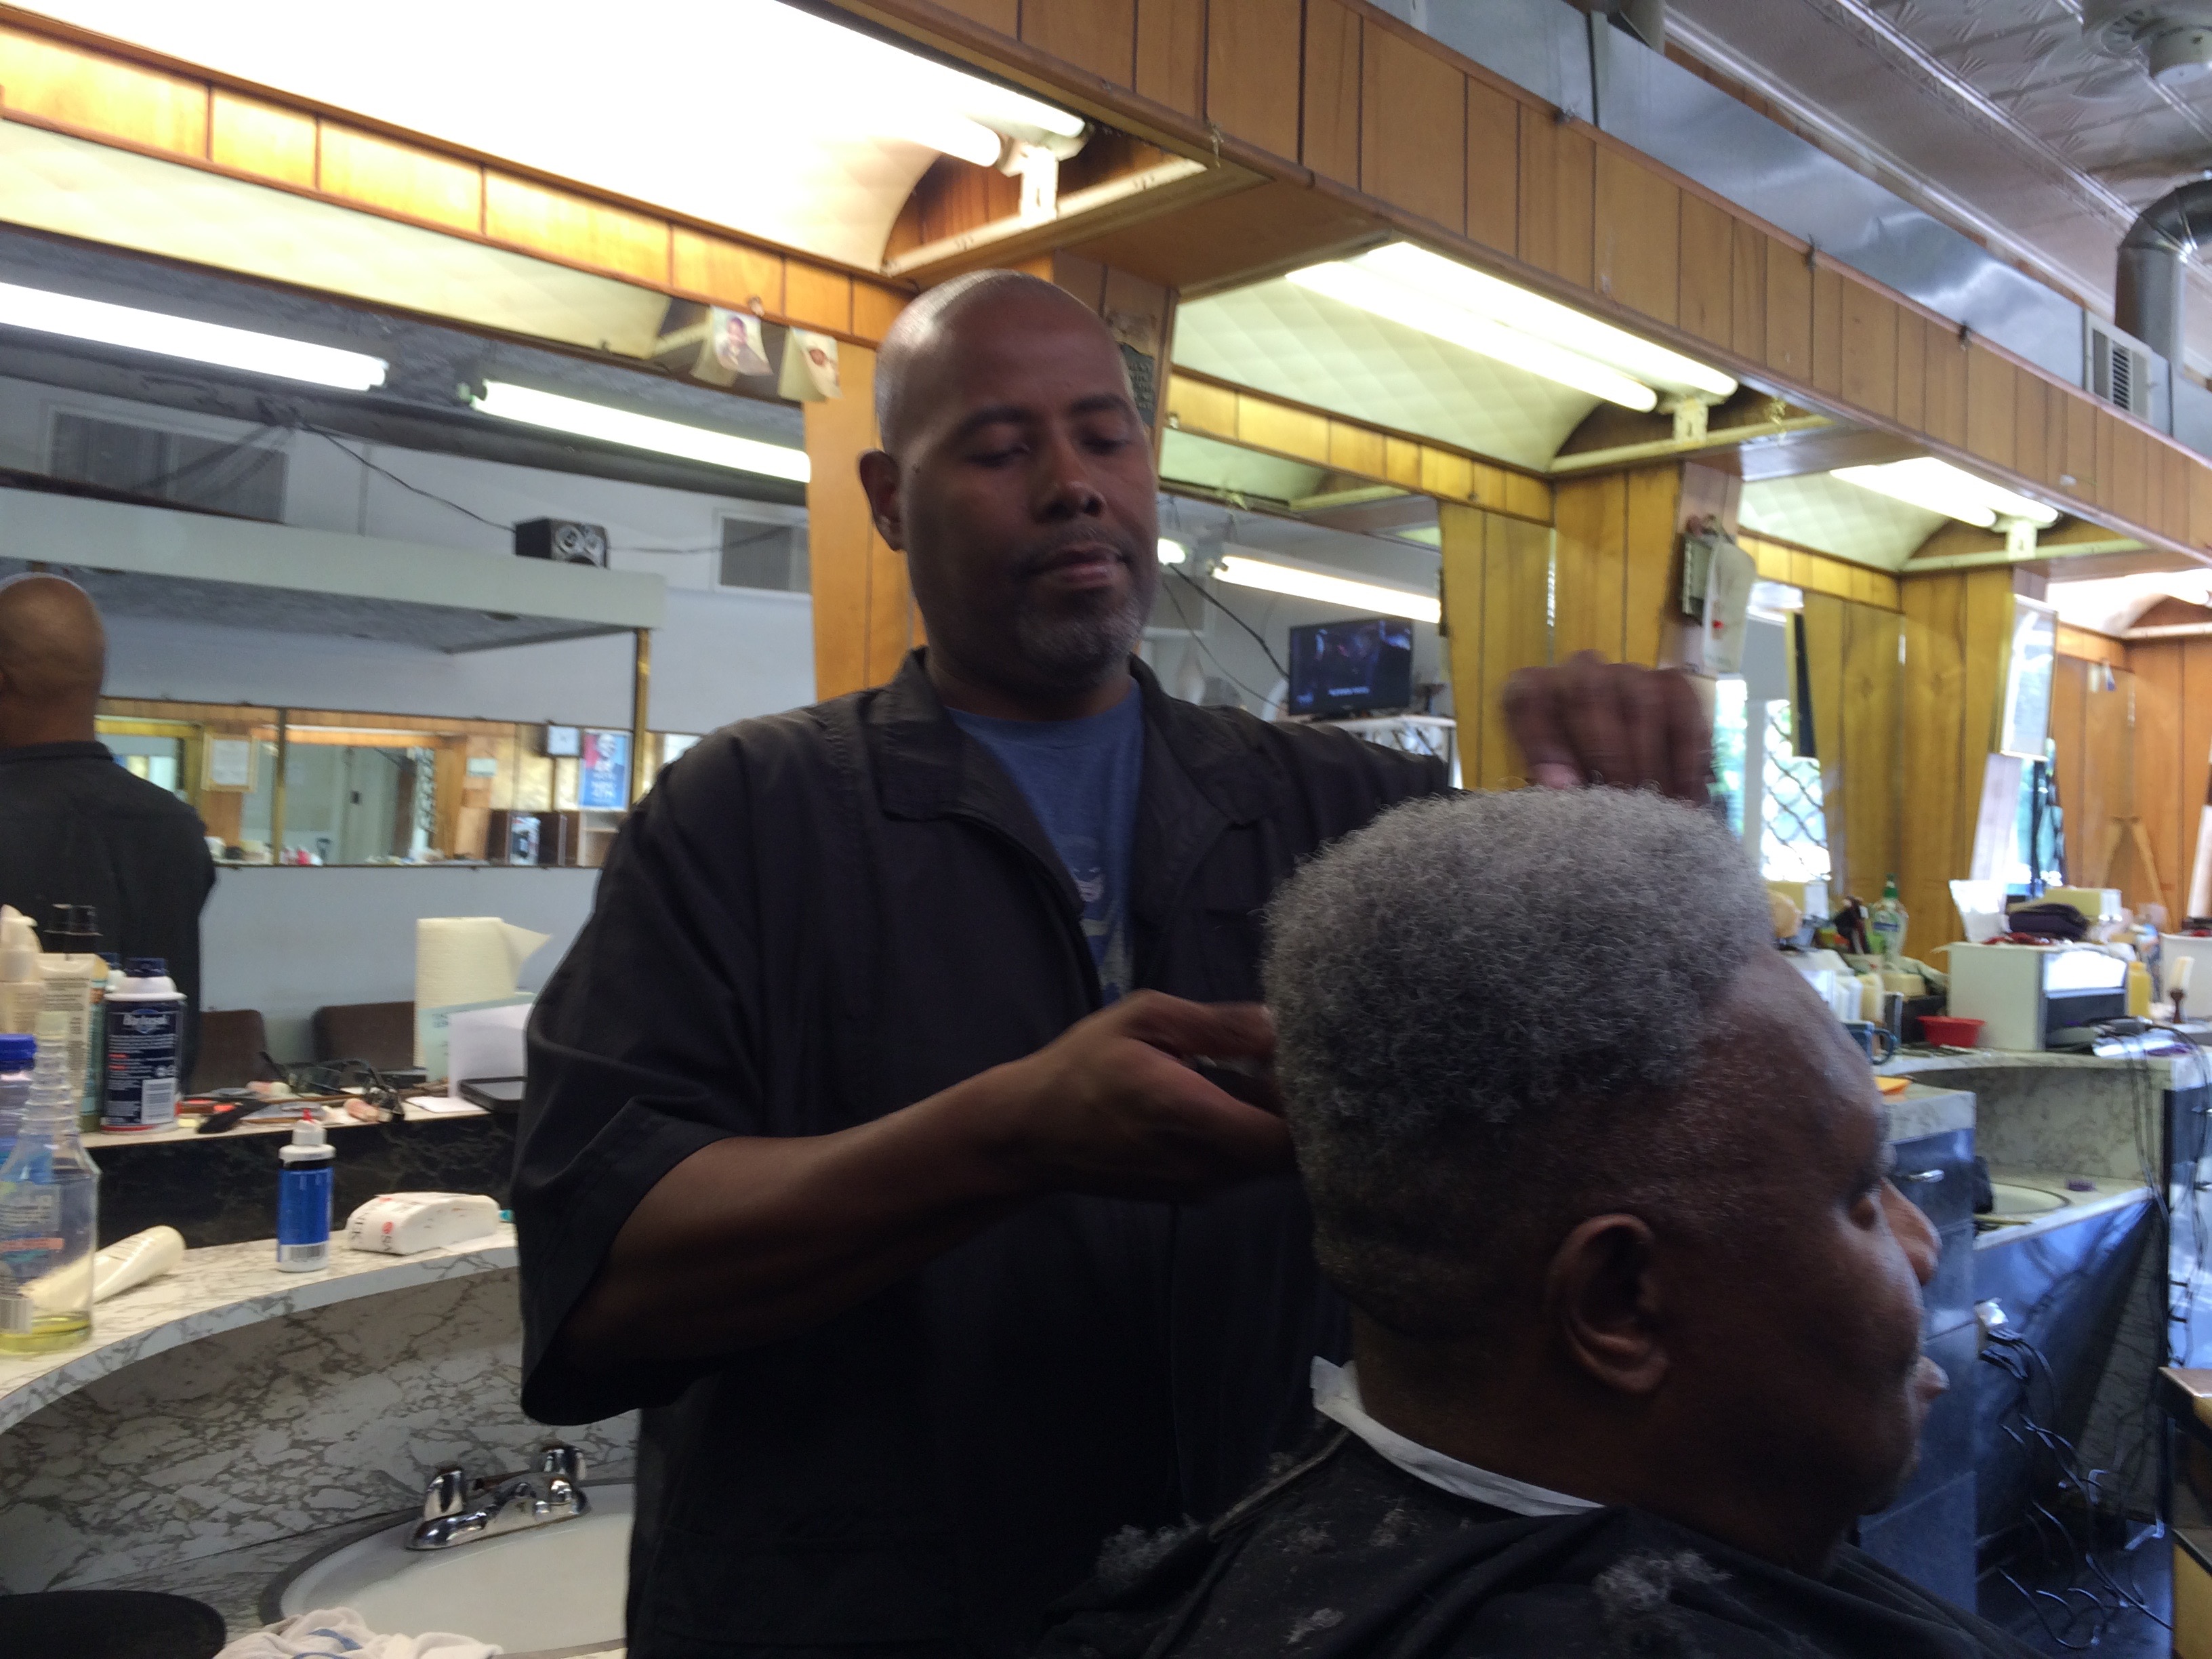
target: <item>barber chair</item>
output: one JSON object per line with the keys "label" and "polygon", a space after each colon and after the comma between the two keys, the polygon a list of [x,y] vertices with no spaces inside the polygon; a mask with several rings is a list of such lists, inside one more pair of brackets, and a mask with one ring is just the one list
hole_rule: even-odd
{"label": "barber chair", "polygon": [[268,1044],[263,1013],[254,1010],[203,1011],[199,1015],[198,1047],[187,1089],[188,1093],[203,1094],[212,1090],[240,1087],[251,1081],[272,1076],[261,1057]]}
{"label": "barber chair", "polygon": [[312,1015],[313,1056],[319,1060],[359,1059],[382,1073],[409,1068],[414,1064],[416,1004],[407,1001],[325,1006]]}

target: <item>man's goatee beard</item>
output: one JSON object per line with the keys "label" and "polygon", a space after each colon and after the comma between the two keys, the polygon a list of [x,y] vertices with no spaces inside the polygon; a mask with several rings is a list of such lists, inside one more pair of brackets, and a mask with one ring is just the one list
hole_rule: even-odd
{"label": "man's goatee beard", "polygon": [[1017,635],[1024,660],[1042,682],[1072,690],[1092,685],[1136,651],[1150,614],[1156,583],[1133,583],[1129,593],[1109,610],[1093,613],[1046,617],[1025,611],[1017,621]]}

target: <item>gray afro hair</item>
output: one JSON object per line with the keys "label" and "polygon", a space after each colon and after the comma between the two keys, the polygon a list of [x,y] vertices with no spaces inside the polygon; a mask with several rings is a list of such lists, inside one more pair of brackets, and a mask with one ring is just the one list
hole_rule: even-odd
{"label": "gray afro hair", "polygon": [[1400,807],[1310,860],[1271,905],[1265,986],[1278,1028],[1277,1073],[1316,1218],[1321,1263],[1357,1306],[1409,1334],[1466,1333],[1492,1312],[1507,1260],[1579,1192],[1644,1192],[1701,1164],[1700,1126],[1676,1109],[1696,1073],[1712,1006],[1755,952],[1773,948],[1767,895],[1741,847],[1713,817],[1646,792],[1532,789],[1425,800]]}

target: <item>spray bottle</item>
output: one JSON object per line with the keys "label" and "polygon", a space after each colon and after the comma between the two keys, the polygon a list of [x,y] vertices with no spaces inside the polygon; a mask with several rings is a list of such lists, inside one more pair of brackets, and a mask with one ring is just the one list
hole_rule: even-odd
{"label": "spray bottle", "polygon": [[77,1082],[67,1062],[67,1019],[56,1012],[40,1016],[32,1085],[14,1147],[0,1167],[0,1354],[40,1353],[76,1346],[89,1338],[96,1236],[97,1170],[82,1146],[76,1127]]}

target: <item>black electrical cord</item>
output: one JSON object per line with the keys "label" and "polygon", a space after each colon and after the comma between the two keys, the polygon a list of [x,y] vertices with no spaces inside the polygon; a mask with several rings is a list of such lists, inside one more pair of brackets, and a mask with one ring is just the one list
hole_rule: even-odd
{"label": "black electrical cord", "polygon": [[511,534],[514,524],[489,518],[447,497],[417,485],[368,458],[365,440],[362,450],[354,449],[337,434],[303,422],[300,428],[325,440],[368,471],[417,495],[446,507],[485,526]]}
{"label": "black electrical cord", "polygon": [[1170,603],[1174,605],[1177,619],[1188,631],[1191,640],[1208,662],[1212,663],[1220,674],[1245,695],[1253,697],[1264,708],[1270,700],[1267,696],[1255,690],[1231,672],[1206,642],[1201,632],[1193,626],[1179,599],[1170,591]]}
{"label": "black electrical cord", "polygon": [[1214,605],[1257,642],[1278,674],[1287,681],[1287,671],[1273,653],[1262,635],[1240,617],[1224,602],[1207,588],[1190,577],[1178,567],[1170,566],[1168,569],[1188,586],[1204,599]]}

